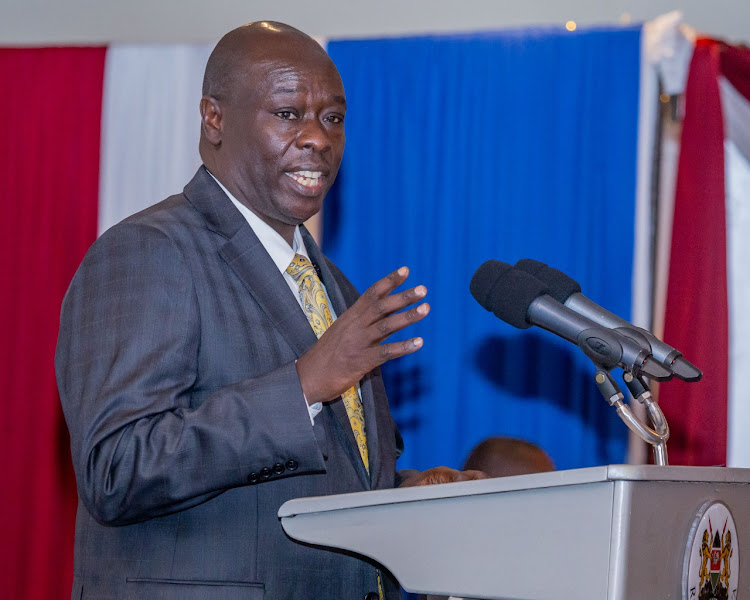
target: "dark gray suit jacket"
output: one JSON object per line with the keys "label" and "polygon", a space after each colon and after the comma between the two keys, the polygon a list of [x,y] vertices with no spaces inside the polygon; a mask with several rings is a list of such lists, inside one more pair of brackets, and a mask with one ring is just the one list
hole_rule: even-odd
{"label": "dark gray suit jacket", "polygon": [[[111,228],[91,247],[74,278],[63,303],[56,361],[59,390],[69,430],[80,501],[76,529],[73,599],[313,599],[357,600],[377,589],[374,566],[349,555],[299,544],[286,537],[277,518],[278,507],[289,498],[393,487],[400,438],[392,420],[379,371],[371,372],[361,382],[372,474],[369,479],[359,457],[341,400],[327,404],[311,426],[294,363],[317,339],[285,281],[247,223],[203,167],[183,191]],[[318,267],[336,313],[340,315],[357,299],[357,291],[303,231],[310,257]]]}

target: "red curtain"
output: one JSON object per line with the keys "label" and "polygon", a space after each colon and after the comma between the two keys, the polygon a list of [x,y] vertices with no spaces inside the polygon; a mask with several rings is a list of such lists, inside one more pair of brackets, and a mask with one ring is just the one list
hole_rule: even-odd
{"label": "red curtain", "polygon": [[49,600],[70,598],[76,493],[66,428],[59,405],[53,362],[62,297],[85,251],[96,237],[102,92],[105,48],[0,49],[0,98],[5,116],[0,147],[0,326],[3,334],[0,349],[3,412],[0,440],[0,513],[3,519],[0,563],[3,598]]}
{"label": "red curtain", "polygon": [[678,169],[664,333],[665,341],[683,352],[686,358],[703,370],[703,379],[695,384],[674,380],[660,387],[659,399],[670,424],[669,459],[672,464],[693,465],[720,465],[726,462],[728,378],[728,327],[723,126],[718,78],[720,70],[720,48],[713,40],[697,40],[690,67],[686,89],[685,110]]}
{"label": "red curtain", "polygon": [[664,338],[703,370],[704,376],[700,382],[687,384],[676,380],[660,387],[659,400],[669,421],[672,434],[669,444],[669,457],[672,464],[697,465],[722,465],[726,463],[728,383],[728,320],[724,140],[724,126],[718,78],[722,73],[744,97],[750,98],[750,49],[708,39],[699,39],[696,44],[686,87],[685,108],[675,201],[672,244],[666,308]]}
{"label": "red curtain", "polygon": [[725,44],[721,44],[721,72],[736,89],[750,102],[750,48],[746,46],[732,46]]}

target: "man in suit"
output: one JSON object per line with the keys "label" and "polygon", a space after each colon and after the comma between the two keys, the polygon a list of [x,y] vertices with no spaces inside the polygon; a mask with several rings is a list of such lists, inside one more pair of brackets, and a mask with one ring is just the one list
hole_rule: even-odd
{"label": "man in suit", "polygon": [[[361,297],[336,266],[324,257],[301,223],[318,212],[338,170],[344,147],[345,91],[334,64],[311,38],[286,25],[262,22],[235,29],[219,42],[207,64],[201,107],[201,154],[204,164],[183,191],[111,228],[91,247],[75,276],[63,304],[56,360],[59,389],[69,431],[80,499],[76,527],[73,598],[246,599],[399,597],[397,588],[385,573],[358,557],[296,543],[285,536],[277,517],[279,505],[291,498],[394,487],[403,481],[394,468],[401,441],[389,411],[378,365],[419,349],[421,338],[388,343],[385,338],[428,315],[424,286],[395,292],[409,274],[404,266],[373,285]],[[286,268],[294,261],[313,266],[323,287],[314,306],[300,298],[298,281]],[[411,476],[406,485],[467,479],[479,475],[440,468]],[[342,394],[359,413],[353,417],[341,399]]]}

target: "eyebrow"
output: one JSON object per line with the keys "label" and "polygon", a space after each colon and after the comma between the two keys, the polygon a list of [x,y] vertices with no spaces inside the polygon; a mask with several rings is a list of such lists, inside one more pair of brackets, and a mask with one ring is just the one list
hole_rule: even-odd
{"label": "eyebrow", "polygon": [[[272,90],[272,95],[281,94],[285,94],[292,95],[300,93],[305,91],[305,88],[295,88],[277,87]],[[345,97],[340,95],[335,95],[331,97],[335,103],[342,104],[345,108],[347,104]]]}

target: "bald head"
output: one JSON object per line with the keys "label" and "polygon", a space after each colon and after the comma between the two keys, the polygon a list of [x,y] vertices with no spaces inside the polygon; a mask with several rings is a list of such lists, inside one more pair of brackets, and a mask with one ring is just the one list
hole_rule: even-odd
{"label": "bald head", "polygon": [[483,471],[491,477],[499,477],[553,471],[555,467],[548,455],[539,447],[525,440],[503,437],[491,437],[478,444],[470,454],[466,461],[464,470],[478,470]]}
{"label": "bald head", "polygon": [[270,22],[257,22],[235,29],[221,39],[210,56],[205,73],[201,106],[201,133],[199,149],[204,165],[233,196],[274,229],[291,245],[295,228],[318,212],[325,196],[335,179],[344,152],[346,100],[342,81],[337,69],[323,48],[309,36],[287,25]]}
{"label": "bald head", "polygon": [[222,37],[210,55],[205,69],[202,92],[203,96],[210,96],[220,100],[232,98],[236,92],[235,81],[244,79],[248,74],[250,66],[276,56],[280,53],[302,56],[313,54],[331,62],[324,49],[313,39],[303,32],[286,24],[269,21],[261,21],[247,24],[231,31]]}

